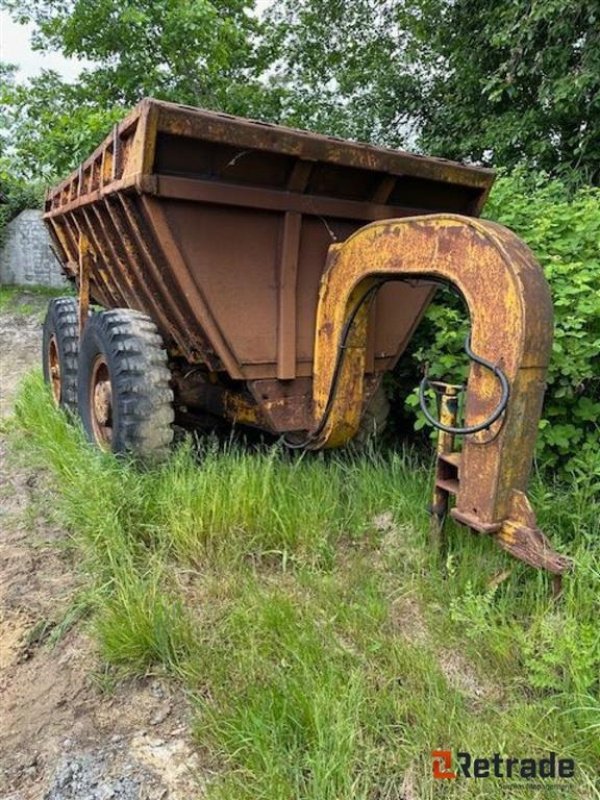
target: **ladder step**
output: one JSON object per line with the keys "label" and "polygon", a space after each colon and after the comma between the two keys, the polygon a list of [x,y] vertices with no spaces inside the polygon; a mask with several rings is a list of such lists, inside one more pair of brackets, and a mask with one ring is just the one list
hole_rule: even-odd
{"label": "ladder step", "polygon": [[444,479],[438,478],[435,482],[436,486],[454,495],[458,494],[459,488],[459,483],[458,479],[454,479],[450,478]]}
{"label": "ladder step", "polygon": [[460,464],[462,453],[460,452],[449,452],[447,453],[438,453],[438,458],[458,468]]}

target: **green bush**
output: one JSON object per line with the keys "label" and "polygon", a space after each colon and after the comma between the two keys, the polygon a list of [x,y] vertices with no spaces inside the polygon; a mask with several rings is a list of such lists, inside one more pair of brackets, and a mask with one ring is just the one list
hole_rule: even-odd
{"label": "green bush", "polygon": [[[484,215],[509,227],[529,245],[542,265],[551,288],[555,315],[554,343],[539,438],[538,460],[541,467],[567,473],[594,470],[600,475],[600,461],[598,444],[600,413],[600,189],[588,187],[571,190],[562,182],[541,177],[537,179],[519,173],[498,178]],[[416,383],[415,368],[420,371],[427,362],[430,376],[454,382],[464,380],[468,365],[462,349],[468,326],[466,311],[455,296],[443,292],[430,308],[398,377],[400,393],[407,386],[409,377]],[[411,391],[404,403],[417,429],[423,426],[415,391]]]}
{"label": "green bush", "polygon": [[0,247],[4,244],[7,224],[24,209],[31,208],[37,208],[42,207],[44,191],[41,184],[29,182],[15,177],[4,167],[4,159],[0,159],[0,188],[4,201],[0,205]]}

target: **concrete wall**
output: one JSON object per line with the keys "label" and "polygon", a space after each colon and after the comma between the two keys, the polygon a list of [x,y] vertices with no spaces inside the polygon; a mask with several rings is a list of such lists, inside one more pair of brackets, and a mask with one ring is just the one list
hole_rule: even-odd
{"label": "concrete wall", "polygon": [[0,253],[0,283],[25,286],[34,285],[59,288],[68,284],[60,270],[60,266],[50,248],[50,239],[42,220],[42,211],[33,209],[23,211],[7,225],[5,242]]}

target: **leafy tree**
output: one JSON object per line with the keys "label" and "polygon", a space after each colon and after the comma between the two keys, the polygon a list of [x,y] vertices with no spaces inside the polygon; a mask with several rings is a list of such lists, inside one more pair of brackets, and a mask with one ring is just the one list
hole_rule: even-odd
{"label": "leafy tree", "polygon": [[395,145],[411,141],[411,132],[417,131],[416,145],[427,153],[508,167],[522,164],[554,174],[575,171],[583,182],[600,183],[600,6],[597,0],[418,0],[412,3],[389,0],[278,0],[269,15],[276,31],[270,35],[277,51],[277,79],[291,90],[288,108],[291,118],[331,133],[347,134]]}
{"label": "leafy tree", "polygon": [[256,65],[256,38],[259,28],[258,19],[251,13],[254,0],[59,0],[5,0],[5,4],[20,22],[33,21],[37,24],[33,45],[42,50],[57,50],[68,56],[89,60],[93,64],[82,71],[80,82],[99,101],[106,100],[129,107],[148,94],[207,107],[233,108],[247,101],[249,92],[257,90],[250,77],[250,72]]}
{"label": "leafy tree", "polygon": [[423,31],[419,37],[425,47],[421,71],[440,63],[419,114],[422,147],[427,151],[453,158],[468,156],[482,162],[509,167],[519,164],[553,173],[576,170],[586,182],[600,184],[600,5],[597,0],[482,0],[442,1],[427,4],[429,12],[423,19]]}
{"label": "leafy tree", "polygon": [[8,128],[9,117],[8,114],[7,100],[9,88],[13,88],[17,66],[0,61],[0,158],[6,156],[7,149],[9,146],[10,138]]}
{"label": "leafy tree", "polygon": [[6,103],[7,92],[14,86],[14,79],[17,68],[13,65],[0,63],[0,247],[4,242],[6,231],[6,224],[23,209],[40,205],[43,197],[43,188],[39,182],[26,181],[15,168],[15,144],[11,136],[9,107]]}
{"label": "leafy tree", "polygon": [[252,12],[254,0],[58,0],[3,0],[18,22],[35,22],[34,47],[41,50],[58,50],[66,56],[84,59],[88,62],[75,84],[64,83],[57,74],[49,71],[23,85],[8,85],[3,92],[16,159],[14,165],[26,175],[35,173],[59,175],[74,167],[99,141],[114,121],[146,95],[240,114],[273,116],[268,107],[271,94],[260,80],[263,50],[258,45],[260,23]]}
{"label": "leafy tree", "polygon": [[268,29],[266,40],[272,63],[271,80],[284,90],[281,113],[286,122],[331,134],[394,145],[405,144],[410,141],[420,90],[416,72],[411,67],[412,56],[407,38],[396,22],[397,0],[278,0],[267,11]]}
{"label": "leafy tree", "polygon": [[89,100],[77,85],[65,83],[55,71],[44,70],[41,75],[24,84],[5,80],[0,91],[0,104],[3,110],[1,123],[4,135],[3,161],[12,174],[26,180],[49,180],[66,173],[91,152],[110,128],[113,123],[123,116],[124,110],[121,106],[103,107]]}

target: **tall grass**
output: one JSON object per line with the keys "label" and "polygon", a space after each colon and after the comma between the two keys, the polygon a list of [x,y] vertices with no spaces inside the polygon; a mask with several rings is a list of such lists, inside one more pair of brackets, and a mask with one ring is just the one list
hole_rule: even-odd
{"label": "tall grass", "polygon": [[181,446],[166,465],[143,471],[130,461],[95,451],[85,443],[81,431],[52,409],[39,376],[25,383],[15,414],[22,433],[22,444],[30,459],[50,468],[60,483],[60,499],[57,510],[64,522],[93,553],[116,548],[115,535],[122,537],[125,547],[142,545],[167,550],[183,563],[191,565],[212,561],[231,564],[247,558],[318,565],[330,563],[339,540],[359,540],[370,532],[374,515],[387,510],[402,516],[408,521],[424,523],[427,519],[422,499],[427,489],[427,477],[408,455],[339,458],[320,455],[295,456],[275,447],[247,450],[238,444],[209,440],[198,447],[189,442]]}
{"label": "tall grass", "polygon": [[536,756],[550,750],[577,759],[577,778],[559,788],[546,780],[544,797],[600,797],[592,781],[599,762],[598,547],[598,497],[583,480],[567,488],[536,483],[534,490],[546,531],[576,559],[561,602],[551,600],[547,577],[511,560],[490,541],[450,525],[450,547],[443,571],[427,545],[428,474],[411,453],[291,456],[277,447],[246,449],[235,443],[183,444],[165,465],[148,470],[90,449],[78,429],[55,410],[38,375],[24,383],[12,432],[13,451],[50,474],[52,514],[69,530],[89,586],[93,626],[104,660],[122,673],[139,674],[161,669],[186,686],[196,710],[195,733],[214,775],[208,790],[211,797],[319,800],[394,798],[531,796],[500,781],[448,781],[442,788],[431,779],[430,751],[438,747],[468,749],[476,755]]}
{"label": "tall grass", "polygon": [[[0,311],[5,312],[11,310],[15,313],[23,315],[29,315],[36,310],[36,306],[42,304],[46,299],[72,293],[71,289],[67,287],[55,288],[34,285],[25,287],[8,285],[0,285]],[[22,302],[29,296],[37,302],[33,304],[26,302]]]}

